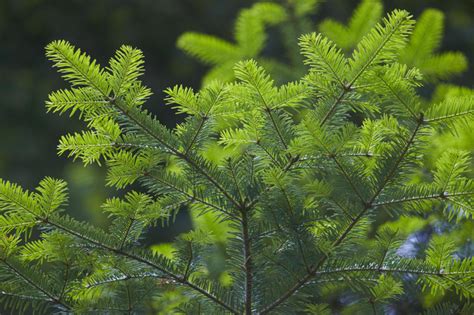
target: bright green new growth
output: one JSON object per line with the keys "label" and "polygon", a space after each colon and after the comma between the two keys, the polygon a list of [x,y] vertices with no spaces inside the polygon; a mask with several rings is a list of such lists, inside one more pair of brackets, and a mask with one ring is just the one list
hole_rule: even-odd
{"label": "bright green new growth", "polygon": [[[408,44],[400,54],[400,63],[405,64],[411,67],[417,67],[423,74],[428,81],[435,81],[449,78],[466,70],[467,66],[467,60],[460,52],[447,52],[439,54],[434,53],[440,47],[444,25],[444,14],[436,9],[426,9],[419,18]],[[355,11],[347,26],[332,20],[327,20],[320,24],[320,31],[325,35],[330,38],[340,47],[346,51],[352,50],[362,38],[377,22],[381,18],[383,8],[382,3],[378,0],[363,0]]]}
{"label": "bright green new growth", "polygon": [[[408,66],[418,68],[423,74],[426,80],[430,82],[435,82],[442,79],[447,79],[467,69],[467,61],[463,54],[458,52],[446,52],[439,54],[435,53],[440,45],[444,28],[444,14],[436,9],[426,9],[419,18],[410,38],[409,43],[399,55],[399,62]],[[331,39],[342,49],[347,52],[351,51],[368,31],[376,24],[382,15],[383,6],[380,0],[364,0],[356,9],[347,26],[335,21],[329,19],[324,21],[320,25],[320,32]]]}
{"label": "bright green new growth", "polygon": [[[455,296],[451,304],[436,304],[434,311],[470,313],[473,294],[473,259],[460,253],[461,242],[452,235],[472,222],[474,182],[469,176],[470,155],[452,148],[437,157],[434,169],[425,169],[422,162],[437,131],[447,125],[472,126],[474,111],[474,91],[467,89],[462,93],[446,92],[438,103],[425,102],[416,93],[422,82],[422,71],[399,63],[400,53],[413,44],[414,21],[406,11],[395,10],[369,30],[353,20],[347,30],[363,32],[349,58],[333,41],[318,33],[302,35],[299,42],[308,72],[302,79],[279,87],[255,60],[239,61],[233,67],[236,83],[210,82],[198,92],[180,85],[166,90],[166,101],[188,117],[172,131],[141,107],[152,93],[138,79],[143,73],[143,55],[138,49],[123,45],[105,69],[66,41],[54,41],[46,47],[47,56],[72,88],[51,93],[47,105],[48,111],[77,115],[88,124],[85,132],[61,137],[59,151],[86,163],[104,163],[108,166],[107,184],[121,189],[138,183],[144,192],[128,191],[123,198],[108,199],[102,206],[113,222],[106,231],[66,216],[67,190],[64,181],[46,178],[33,193],[8,182],[0,181],[0,297],[2,304],[19,312],[32,308],[38,312],[91,313],[282,314],[296,313],[327,314],[334,312],[332,301],[339,301],[339,311],[350,314],[381,313],[397,299],[402,299],[415,287],[440,300]],[[210,222],[180,236],[171,247],[159,246],[153,252],[140,244],[148,227],[168,222],[185,205],[194,217],[202,215]],[[449,232],[436,234],[418,258],[405,255],[399,249],[410,233],[426,223],[425,218],[445,224],[458,222]],[[231,45],[211,38],[200,38],[192,49],[199,57],[219,63],[218,56],[209,55],[205,47]],[[261,45],[237,35],[241,50],[253,55]],[[221,250],[225,251],[217,268],[211,259]],[[413,174],[421,168],[427,175],[413,182]],[[385,212],[399,219],[380,224]],[[268,22],[265,14],[245,13],[249,16]],[[32,232],[40,232],[40,239],[32,240]],[[224,232],[222,236],[209,233],[212,229]],[[356,123],[354,112],[363,119]]]}
{"label": "bright green new growth", "polygon": [[[250,58],[255,59],[269,71],[278,82],[286,82],[290,80],[299,79],[304,73],[294,39],[304,34],[311,32],[314,28],[308,16],[316,11],[320,1],[316,0],[300,0],[296,1],[287,1],[286,6],[268,2],[262,2],[255,4],[252,8],[243,10],[238,17],[235,26],[236,45],[213,36],[191,32],[183,34],[177,42],[177,46],[191,56],[212,67],[203,79],[204,85],[216,79],[225,82],[235,79],[233,72],[233,66],[237,61]],[[397,57],[399,62],[418,69],[423,73],[424,80],[431,83],[450,78],[455,75],[461,73],[467,69],[467,60],[461,52],[451,52],[435,53],[440,46],[444,25],[444,14],[436,9],[426,9],[419,18],[416,26],[411,34],[409,42]],[[379,0],[363,0],[356,9],[346,25],[330,19],[326,19],[319,24],[319,29],[322,35],[335,43],[346,55],[350,55],[357,45],[380,20],[383,13],[383,3]],[[265,25],[278,27],[283,38],[289,63],[267,56],[263,53],[266,40]]]}
{"label": "bright green new growth", "polygon": [[280,22],[286,18],[286,13],[279,5],[272,3],[257,3],[250,9],[243,10],[236,21],[235,30],[235,37],[236,43],[230,43],[224,40],[208,35],[196,33],[187,33],[181,36],[177,43],[178,47],[188,52],[205,63],[213,66],[212,70],[208,73],[204,79],[205,82],[209,82],[217,78],[228,80],[232,79],[232,69],[235,63],[240,60],[252,57],[258,55],[263,48],[266,37],[264,30],[265,25],[272,25]]}
{"label": "bright green new growth", "polygon": [[330,38],[343,50],[348,51],[357,45],[358,42],[370,31],[372,27],[376,25],[382,16],[383,12],[383,6],[381,2],[377,0],[363,0],[355,10],[351,18],[346,26],[336,21],[328,19],[324,21],[320,24],[320,32]]}
{"label": "bright green new growth", "polygon": [[[307,15],[314,12],[320,2],[319,0],[287,0],[285,6],[271,2],[261,2],[254,4],[251,8],[242,10],[236,20],[234,29],[235,43],[231,43],[225,40],[209,35],[192,32],[188,32],[181,35],[177,42],[177,46],[188,54],[198,59],[205,64],[213,66],[203,79],[203,85],[207,84],[214,80],[225,82],[231,81],[235,79],[233,68],[238,61],[253,58],[280,76],[296,78],[303,73],[296,40],[300,35],[313,29]],[[261,56],[267,39],[264,28],[279,25],[285,39],[284,43],[287,47],[291,66],[271,58]]]}

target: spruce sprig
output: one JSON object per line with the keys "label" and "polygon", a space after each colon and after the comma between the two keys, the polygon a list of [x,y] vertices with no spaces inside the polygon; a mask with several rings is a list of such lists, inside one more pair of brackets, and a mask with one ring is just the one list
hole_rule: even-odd
{"label": "spruce sprig", "polygon": [[[474,108],[471,90],[461,95],[447,95],[442,102],[424,102],[417,92],[423,81],[421,71],[399,63],[401,54],[409,45],[414,23],[408,11],[395,10],[365,33],[359,10],[346,32],[364,32],[349,58],[330,40],[319,33],[300,36],[300,45],[308,70],[306,75],[280,87],[256,60],[242,60],[233,65],[235,83],[209,83],[198,92],[180,85],[166,90],[166,102],[188,117],[173,129],[166,128],[154,115],[142,107],[152,92],[139,81],[144,72],[143,52],[130,46],[122,46],[104,69],[93,59],[66,41],[54,41],[46,47],[46,54],[72,88],[51,93],[46,107],[51,112],[75,114],[87,123],[86,131],[60,138],[59,152],[81,159],[84,164],[103,163],[108,167],[107,184],[124,190],[137,183],[141,191],[128,191],[123,198],[107,199],[102,208],[112,220],[107,230],[76,220],[64,212],[68,199],[66,182],[46,177],[32,193],[6,181],[0,181],[0,302],[21,312],[27,311],[72,313],[138,313],[162,311],[162,305],[181,313],[273,314],[306,311],[326,312],[332,309],[331,300],[347,298],[351,301],[341,307],[353,312],[379,311],[417,286],[435,296],[455,295],[460,309],[466,309],[473,292],[473,257],[462,257],[452,232],[458,228],[450,223],[454,220],[460,225],[472,222],[474,185],[469,173],[470,154],[451,148],[438,158],[432,170],[420,163],[437,131],[453,123],[472,124]],[[408,237],[393,224],[379,225],[384,210],[396,217],[429,217],[451,226],[454,230],[436,234],[419,257],[404,257],[399,250]],[[206,217],[205,223],[178,237],[169,252],[148,249],[141,242],[150,226],[168,223],[185,205],[194,217]],[[246,54],[256,54],[265,38],[248,38],[249,24],[263,32],[263,21],[274,21],[267,14],[271,3],[243,13],[238,23],[237,42]],[[195,50],[201,58],[219,64],[219,56],[206,53],[206,48],[217,46],[224,51],[229,45],[210,38],[201,38]],[[429,174],[414,183],[413,174],[421,169]],[[351,115],[355,111],[364,118],[359,122]],[[224,235],[212,235],[210,225]],[[448,304],[436,306],[442,310],[453,308]],[[32,231],[39,232],[39,239],[32,239]],[[427,43],[434,48],[436,37]],[[212,263],[219,255],[221,264]]]}

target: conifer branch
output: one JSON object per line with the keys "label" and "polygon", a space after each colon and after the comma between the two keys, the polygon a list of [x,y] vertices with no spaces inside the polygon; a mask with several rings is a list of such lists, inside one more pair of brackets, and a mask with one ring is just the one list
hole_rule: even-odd
{"label": "conifer branch", "polygon": [[404,198],[385,201],[384,201],[373,203],[373,207],[388,206],[407,202],[427,200],[434,199],[438,199],[443,200],[448,199],[452,197],[463,196],[467,196],[474,195],[474,192],[458,192],[450,193],[443,191],[442,193],[422,196],[416,196]]}
{"label": "conifer branch", "polygon": [[191,242],[188,242],[189,254],[189,258],[188,258],[186,266],[183,277],[184,279],[188,279],[189,273],[193,259],[194,258],[192,244]]}
{"label": "conifer branch", "polygon": [[[360,212],[344,230],[340,236],[332,243],[332,248],[339,246],[345,239],[356,225],[363,217],[369,209],[373,208],[373,203],[384,189],[385,187],[395,174],[400,164],[404,159],[414,141],[416,135],[423,122],[423,117],[421,116],[417,123],[415,128],[402,151],[389,172],[378,189],[370,200],[370,201],[365,204]],[[315,276],[318,271],[324,264],[330,255],[326,255],[318,261],[313,267],[311,267],[309,272],[273,302],[267,306],[262,310],[261,314],[266,314],[284,302],[295,293],[311,279]]]}
{"label": "conifer branch", "polygon": [[[296,281],[298,280],[298,276],[295,273],[288,269],[289,268],[282,263],[278,262],[275,258],[276,255],[269,255],[263,254],[263,256],[274,264],[280,267],[281,268]],[[276,254],[275,252],[274,254]]]}
{"label": "conifer branch", "polygon": [[52,293],[42,287],[41,284],[37,283],[31,279],[26,275],[23,273],[12,264],[10,264],[6,258],[0,258],[0,261],[5,265],[13,272],[16,274],[31,286],[49,298],[49,302],[54,303],[52,304],[60,305],[66,309],[71,311],[71,306],[59,297],[57,297]]}
{"label": "conifer branch", "polygon": [[70,265],[67,261],[65,264],[64,280],[60,294],[58,299],[61,300],[66,292],[66,288],[69,281]]}
{"label": "conifer branch", "polygon": [[383,83],[403,106],[404,106],[407,111],[409,112],[413,119],[417,120],[417,116],[406,102],[400,96],[393,88],[392,85],[387,82],[383,77],[384,76],[377,75],[378,77]]}
{"label": "conifer branch", "polygon": [[288,146],[286,142],[283,137],[282,133],[280,130],[280,129],[276,123],[276,122],[273,116],[271,108],[269,108],[265,103],[266,108],[265,111],[268,115],[277,134],[285,150],[288,149]]}
{"label": "conifer branch", "polygon": [[99,281],[95,281],[91,283],[86,284],[85,287],[88,289],[103,285],[120,282],[122,281],[126,281],[134,279],[141,279],[150,278],[162,280],[162,282],[166,284],[170,283],[174,283],[175,281],[161,275],[150,273],[145,273],[141,274],[132,274],[134,275],[125,274],[121,276],[115,276],[112,278]]}
{"label": "conifer branch", "polygon": [[[294,155],[296,156],[291,157],[288,162],[284,167],[282,170],[283,175],[284,174],[290,170],[293,166],[295,164],[299,161],[301,157],[298,155]],[[261,193],[258,195],[246,205],[246,208],[250,210],[253,209],[258,202],[260,198],[262,193]],[[271,188],[270,186],[267,186],[264,191],[264,193],[268,192]]]}
{"label": "conifer branch", "polygon": [[340,204],[337,200],[333,199],[332,198],[332,202],[334,202],[343,212],[352,222],[354,219],[354,218],[345,207]]}
{"label": "conifer branch", "polygon": [[379,196],[385,188],[388,183],[392,180],[397,171],[400,164],[404,159],[410,148],[414,142],[416,136],[424,121],[423,114],[420,114],[420,116],[417,120],[415,128],[402,151],[387,175],[384,178],[381,185],[367,204],[367,207],[372,207],[374,202]]}
{"label": "conifer branch", "polygon": [[187,156],[189,152],[193,147],[198,137],[206,122],[209,118],[209,115],[213,108],[219,100],[220,97],[224,90],[223,86],[219,91],[213,102],[209,107],[204,115],[201,116],[201,120],[197,130],[196,131],[191,141],[188,146],[185,150],[184,155]]}
{"label": "conifer branch", "polygon": [[[284,197],[286,205],[287,205],[289,212],[290,220],[292,224],[291,228],[293,229],[295,235],[297,236],[298,234],[297,225],[296,227],[296,222],[294,222],[294,211],[289,197],[284,187],[280,187],[280,191],[281,191]],[[296,237],[296,241],[298,246],[298,251],[300,252],[303,262],[304,265],[307,270],[309,270],[309,268],[304,250],[303,249],[300,238]]]}
{"label": "conifer branch", "polygon": [[[220,305],[234,314],[239,314],[233,308],[217,298],[206,290],[192,283],[183,277],[174,273],[155,263],[143,257],[124,251],[120,248],[115,248],[94,239],[76,231],[72,230],[65,226],[59,223],[54,221],[54,219],[41,216],[18,201],[9,198],[11,202],[15,202],[17,206],[22,208],[33,215],[43,224],[51,226],[88,242],[98,247],[112,252],[130,259],[144,264],[156,269],[169,277],[178,283],[180,283],[196,291]],[[38,288],[56,303],[61,304],[59,300],[43,289]],[[3,259],[2,261],[9,267],[21,276],[24,277]],[[30,283],[31,279],[24,279]],[[33,282],[32,285],[36,286]]]}
{"label": "conifer branch", "polygon": [[[245,80],[249,82],[249,83],[255,91],[262,104],[264,108],[264,112],[267,114],[278,137],[285,150],[289,147],[285,140],[281,131],[276,122],[272,112],[272,107],[269,102],[262,93],[259,83],[255,79],[253,75],[249,73],[249,70],[244,71],[245,75]],[[249,63],[251,68],[255,67],[255,71],[259,74],[264,76],[263,70],[256,67],[255,63]]]}
{"label": "conifer branch", "polygon": [[278,126],[272,113],[272,108],[270,108],[263,97],[258,89],[257,90],[259,95],[265,107],[264,111],[268,116],[269,117],[273,127],[276,132],[279,139],[285,150],[288,149],[288,146],[285,140],[279,127]]}
{"label": "conifer branch", "polygon": [[407,21],[407,17],[402,17],[396,22],[387,34],[383,36],[382,40],[377,47],[372,53],[368,60],[367,60],[353,77],[353,78],[343,85],[343,89],[321,121],[320,126],[324,125],[326,122],[332,115],[335,111],[338,105],[343,99],[348,92],[353,90],[355,84],[362,74],[369,68],[392,38],[400,29],[405,22]]}
{"label": "conifer branch", "polygon": [[350,186],[353,191],[357,196],[362,203],[363,204],[365,204],[365,200],[361,193],[359,191],[349,175],[349,173],[348,172],[340,162],[337,157],[337,153],[331,152],[331,151],[324,142],[317,138],[318,141],[322,147],[326,152],[328,157],[334,161],[337,167],[343,175],[343,176]]}
{"label": "conifer branch", "polygon": [[438,117],[425,119],[424,122],[427,123],[432,123],[450,119],[474,114],[474,108],[473,110],[469,110],[455,113]]}
{"label": "conifer branch", "polygon": [[244,195],[243,195],[239,186],[240,186],[238,182],[233,163],[232,162],[230,158],[228,161],[228,167],[230,171],[232,180],[234,184],[236,189],[239,196],[239,200],[241,204],[244,204]]}
{"label": "conifer branch", "polygon": [[360,272],[388,273],[399,273],[406,274],[425,275],[442,277],[451,276],[457,276],[474,274],[474,271],[453,272],[447,271],[434,271],[411,269],[406,269],[385,267],[358,267],[342,268],[333,270],[321,271],[316,272],[315,275],[321,276],[341,273]]}
{"label": "conifer branch", "polygon": [[187,163],[197,171],[200,173],[212,184],[232,203],[238,208],[240,208],[240,203],[235,200],[218,182],[218,181],[211,176],[191,158],[178,150],[168,143],[158,135],[151,129],[143,123],[130,111],[126,107],[120,100],[112,100],[112,104],[116,106],[120,111],[130,119],[137,125],[145,132],[161,144],[167,149],[174,155]]}
{"label": "conifer branch", "polygon": [[[441,39],[442,12],[425,13],[414,32],[410,13],[396,9],[378,24],[382,8],[381,0],[364,0],[347,25],[329,21],[320,27],[322,34],[301,35],[299,43],[309,73],[301,77],[302,65],[292,68],[298,59],[288,37],[293,30],[287,22],[280,25],[291,52],[292,67],[260,55],[266,36],[264,26],[288,21],[303,28],[319,0],[303,0],[285,4],[260,3],[243,12],[237,21],[235,45],[214,37],[187,33],[178,45],[214,67],[199,92],[180,85],[166,90],[166,102],[188,117],[172,131],[142,106],[152,93],[138,78],[144,73],[143,52],[130,46],[121,46],[104,69],[86,54],[65,41],[54,41],[45,48],[47,56],[72,88],[51,93],[46,104],[48,112],[77,114],[88,125],[85,131],[61,137],[58,151],[82,160],[84,164],[107,162],[107,184],[120,189],[137,182],[148,194],[133,191],[120,198],[109,198],[102,208],[113,220],[107,231],[75,220],[62,212],[68,201],[66,182],[46,177],[32,193],[8,182],[0,181],[0,233],[0,283],[0,302],[11,309],[41,311],[50,304],[63,312],[137,313],[164,306],[167,312],[193,313],[272,314],[288,306],[289,312],[301,312],[299,296],[305,293],[316,302],[304,310],[316,314],[334,310],[323,293],[326,282],[337,288],[334,297],[343,298],[355,288],[366,311],[375,313],[404,293],[405,274],[438,297],[451,292],[462,300],[472,298],[473,259],[455,257],[466,238],[473,211],[474,182],[469,174],[470,153],[449,147],[428,170],[433,176],[421,176],[416,172],[415,157],[427,137],[437,138],[429,127],[472,121],[472,89],[443,85],[432,99],[444,99],[439,104],[425,104],[416,93],[423,77],[430,81],[454,74],[466,66],[461,53],[433,54]],[[396,251],[404,236],[433,223],[432,217],[401,216],[395,222],[372,221],[375,211],[418,207],[436,213],[441,207],[425,207],[440,204],[444,215],[435,218],[449,226],[456,215],[460,238],[454,241],[452,233],[436,232],[422,258],[401,258]],[[205,216],[193,221],[193,229],[171,244],[159,245],[154,252],[133,246],[158,220],[168,221],[185,204]],[[366,252],[368,261],[355,260],[349,253]],[[210,83],[210,77],[222,82],[235,78],[236,82],[226,84]],[[342,312],[354,310],[354,305],[343,305]],[[258,63],[279,76],[272,78]],[[338,282],[347,279],[361,288]],[[54,276],[50,272],[59,265],[61,272]],[[39,240],[31,233],[39,230]],[[453,311],[452,306],[438,308]]]}
{"label": "conifer branch", "polygon": [[372,54],[367,61],[348,83],[347,86],[348,88],[352,88],[353,86],[362,74],[370,67],[377,57],[394,35],[397,31],[399,31],[402,25],[407,21],[407,17],[401,17],[397,22],[383,39],[376,49]]}
{"label": "conifer branch", "polygon": [[362,203],[363,204],[365,203],[365,199],[364,198],[357,188],[355,184],[353,182],[346,170],[338,160],[336,156],[332,154],[330,154],[330,157],[333,159],[337,166],[339,168],[347,182],[349,183],[352,189]]}
{"label": "conifer branch", "polygon": [[[92,244],[103,249],[138,262],[142,263],[159,271],[166,275],[178,283],[180,283],[199,293],[218,304],[232,313],[232,314],[240,314],[231,307],[206,290],[191,282],[186,279],[143,257],[110,246],[76,231],[70,229],[55,221],[51,218],[42,217],[37,214],[20,203],[16,201],[15,202],[20,206],[30,213],[34,215],[42,224],[51,226]],[[47,294],[41,290],[45,294],[53,300],[51,301],[61,304],[60,301],[49,293]],[[29,279],[24,279],[29,282]],[[5,263],[7,261],[1,260]]]}
{"label": "conifer branch", "polygon": [[200,197],[195,194],[187,192],[187,191],[167,181],[161,177],[149,175],[146,175],[161,183],[181,194],[185,196],[189,197],[191,202],[198,202],[203,205],[214,209],[220,212],[225,214],[231,218],[237,221],[241,221],[241,218],[238,217],[227,210],[215,204],[211,203]]}
{"label": "conifer branch", "polygon": [[123,237],[120,243],[119,249],[122,250],[124,246],[129,234],[132,227],[135,221],[135,219],[133,218],[128,218],[129,222],[128,223]]}
{"label": "conifer branch", "polygon": [[261,148],[272,161],[275,165],[278,165],[279,163],[273,155],[269,152],[267,148],[260,143],[261,142],[257,140],[256,145],[257,143],[257,146]]}
{"label": "conifer branch", "polygon": [[330,108],[326,113],[320,123],[320,127],[321,127],[325,124],[335,111],[338,105],[341,104],[342,101],[345,96],[350,90],[350,88],[343,88],[343,89],[339,95],[333,103]]}
{"label": "conifer branch", "polygon": [[189,151],[191,150],[198,138],[199,134],[204,126],[204,125],[208,118],[207,116],[203,116],[202,118],[201,116],[201,120],[199,125],[189,144],[185,150],[183,154],[186,155],[188,155]]}
{"label": "conifer branch", "polygon": [[17,298],[25,300],[34,300],[51,303],[51,299],[46,297],[35,296],[23,294],[17,294],[12,292],[8,292],[0,289],[0,295],[3,296],[8,296]]}
{"label": "conifer branch", "polygon": [[[70,50],[72,46],[68,43],[64,41],[54,41],[46,48],[49,49],[46,56],[50,56],[52,60],[56,62],[55,66],[61,69],[59,70],[65,73],[65,78],[70,78],[73,84],[77,81],[80,85],[84,82],[93,87],[96,91],[100,92],[105,99],[109,99],[108,90],[104,87],[99,85],[96,80],[91,79],[91,75],[98,77],[101,81],[105,81],[103,74],[95,62],[89,63],[89,57],[79,51],[74,52]],[[65,67],[69,67],[73,70],[68,69]],[[89,71],[93,72],[93,74],[87,72]],[[79,79],[74,72],[78,74]],[[66,47],[62,47],[63,44]]]}
{"label": "conifer branch", "polygon": [[109,246],[68,228],[56,222],[49,220],[44,219],[43,222],[48,225],[52,226],[69,234],[79,238],[88,242],[105,250],[115,253],[119,255],[144,264],[157,270],[168,276],[176,282],[188,287],[193,290],[199,293],[219,305],[233,314],[240,314],[229,305],[228,305],[206,290],[193,283],[181,276],[174,273],[151,261],[143,257]]}

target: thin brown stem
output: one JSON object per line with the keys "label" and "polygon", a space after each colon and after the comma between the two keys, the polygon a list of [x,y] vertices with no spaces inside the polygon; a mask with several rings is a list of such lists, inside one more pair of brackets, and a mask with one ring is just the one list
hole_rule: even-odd
{"label": "thin brown stem", "polygon": [[184,273],[183,277],[186,281],[188,279],[191,266],[193,259],[193,252],[192,243],[190,242],[188,242],[189,254],[189,256]]}
{"label": "thin brown stem", "polygon": [[257,93],[263,104],[265,108],[264,112],[265,111],[269,117],[276,132],[285,150],[288,148],[287,144],[272,114],[272,109],[267,102],[267,101],[263,96],[258,88],[256,88],[257,84],[256,83],[252,81],[253,84]]}
{"label": "thin brown stem", "polygon": [[68,261],[65,265],[64,282],[62,287],[61,292],[58,299],[61,300],[63,297],[66,291],[66,288],[69,281],[69,279],[70,265]]}
{"label": "thin brown stem", "polygon": [[134,218],[129,218],[129,224],[128,224],[123,237],[120,243],[119,249],[123,249],[124,246],[126,242],[128,236],[135,220]]}
{"label": "thin brown stem", "polygon": [[252,299],[253,277],[252,264],[251,243],[250,239],[249,230],[248,214],[245,209],[242,213],[242,232],[243,246],[244,260],[245,282],[245,290],[244,313],[246,315],[252,315]]}
{"label": "thin brown stem", "polygon": [[365,199],[364,198],[357,188],[355,184],[353,182],[346,170],[339,161],[336,156],[331,156],[331,158],[332,158],[349,184],[354,192],[362,203],[364,204],[365,203]]}
{"label": "thin brown stem", "polygon": [[339,104],[341,103],[348,90],[344,89],[342,91],[331,106],[329,110],[325,115],[321,121],[319,126],[323,126],[328,120],[334,112]]}

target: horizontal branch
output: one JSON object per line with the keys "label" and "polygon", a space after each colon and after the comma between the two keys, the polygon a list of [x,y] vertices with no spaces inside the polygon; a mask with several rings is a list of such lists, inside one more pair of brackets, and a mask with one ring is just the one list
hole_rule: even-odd
{"label": "horizontal branch", "polygon": [[103,285],[124,281],[135,279],[142,279],[149,278],[160,279],[164,281],[162,282],[167,284],[172,282],[176,282],[176,281],[169,278],[164,277],[161,275],[153,273],[143,273],[145,274],[141,274],[127,275],[125,274],[121,276],[116,276],[115,275],[113,279],[108,279],[87,284],[85,287],[87,288],[91,288]]}
{"label": "horizontal branch", "polygon": [[373,207],[384,206],[402,203],[416,201],[428,200],[433,199],[448,199],[451,197],[463,196],[474,195],[474,192],[469,192],[449,193],[443,192],[439,194],[434,194],[422,196],[416,196],[405,198],[386,201],[375,203],[372,204]]}
{"label": "horizontal branch", "polygon": [[22,294],[18,294],[10,292],[5,292],[7,291],[0,290],[0,295],[7,296],[15,297],[15,298],[31,300],[36,300],[46,302],[51,302],[50,298],[44,298],[46,297],[28,295]]}
{"label": "horizontal branch", "polygon": [[341,273],[352,272],[370,272],[393,273],[402,273],[423,275],[440,276],[459,275],[463,275],[474,274],[474,271],[472,270],[464,272],[455,272],[433,271],[424,270],[408,269],[395,268],[385,267],[366,267],[363,266],[359,267],[354,267],[335,269],[334,270],[320,271],[316,272],[315,275],[324,275]]}
{"label": "horizontal branch", "polygon": [[427,123],[437,122],[439,121],[446,120],[461,116],[474,114],[474,110],[468,110],[470,111],[465,111],[444,116],[432,118],[430,119],[425,119],[424,122]]}

